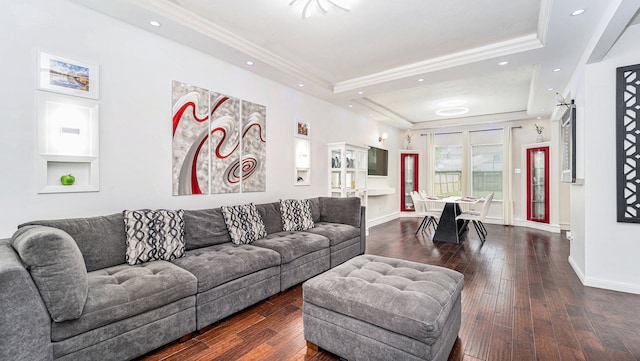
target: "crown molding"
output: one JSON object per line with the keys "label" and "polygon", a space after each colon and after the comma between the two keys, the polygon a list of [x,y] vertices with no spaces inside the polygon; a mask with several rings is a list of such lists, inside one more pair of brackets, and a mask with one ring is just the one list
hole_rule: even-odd
{"label": "crown molding", "polygon": [[331,83],[320,78],[310,75],[295,64],[235,34],[197,15],[192,13],[175,3],[165,0],[125,0],[135,5],[145,9],[161,16],[191,30],[213,39],[226,46],[234,49],[247,55],[247,56],[271,66],[280,71],[288,74],[307,84],[313,84],[319,87],[331,91],[332,87]]}
{"label": "crown molding", "polygon": [[553,4],[553,0],[541,0],[539,15],[538,27],[537,32],[539,41],[540,41],[542,45],[546,44],[546,40],[550,23],[552,11]]}
{"label": "crown molding", "polygon": [[412,128],[414,124],[410,121],[389,109],[367,98],[353,99],[352,102],[353,102],[368,108],[390,119],[390,121],[385,121],[399,128],[404,128],[408,129]]}
{"label": "crown molding", "polygon": [[332,91],[336,94],[363,88],[374,85],[441,70],[516,53],[542,48],[543,46],[536,33],[513,39],[455,53],[391,69],[361,77],[335,83]]}

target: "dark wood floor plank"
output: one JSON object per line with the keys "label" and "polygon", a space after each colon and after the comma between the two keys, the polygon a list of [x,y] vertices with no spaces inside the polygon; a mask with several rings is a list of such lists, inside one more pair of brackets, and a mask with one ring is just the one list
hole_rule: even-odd
{"label": "dark wood floor plank", "polygon": [[[489,234],[483,246],[473,229],[464,235],[460,244],[431,242],[430,235],[414,235],[420,218],[402,218],[370,228],[366,253],[399,258],[451,268],[466,275],[462,298],[462,320],[459,335],[448,361],[541,360],[586,361],[640,360],[640,337],[636,335],[640,329],[640,296],[584,287],[568,263],[569,243],[563,235],[524,228],[486,224]],[[339,361],[338,357],[323,350],[315,351],[307,348],[302,323],[302,286],[297,285],[213,325],[203,333],[184,343],[175,342],[140,358],[139,361],[194,360],[268,360]]]}

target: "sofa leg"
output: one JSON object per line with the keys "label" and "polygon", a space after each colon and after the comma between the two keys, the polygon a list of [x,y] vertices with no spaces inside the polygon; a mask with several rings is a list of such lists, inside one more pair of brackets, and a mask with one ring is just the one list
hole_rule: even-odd
{"label": "sofa leg", "polygon": [[306,341],[307,345],[307,349],[308,348],[314,351],[319,351],[319,349],[318,345],[315,344],[309,341]]}
{"label": "sofa leg", "polygon": [[193,338],[194,337],[194,333],[192,332],[179,338],[179,342],[182,343],[183,343]]}

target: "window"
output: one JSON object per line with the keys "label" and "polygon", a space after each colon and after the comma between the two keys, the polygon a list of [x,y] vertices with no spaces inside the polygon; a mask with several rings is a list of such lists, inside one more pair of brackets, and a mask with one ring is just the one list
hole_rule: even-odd
{"label": "window", "polygon": [[471,182],[472,196],[484,197],[494,192],[494,199],[502,199],[503,169],[503,147],[500,143],[496,145],[472,145],[471,161],[472,175]]}
{"label": "window", "polygon": [[462,195],[461,182],[462,184],[462,146],[435,146],[435,166],[434,189],[434,193],[437,195],[443,195],[447,196]]}

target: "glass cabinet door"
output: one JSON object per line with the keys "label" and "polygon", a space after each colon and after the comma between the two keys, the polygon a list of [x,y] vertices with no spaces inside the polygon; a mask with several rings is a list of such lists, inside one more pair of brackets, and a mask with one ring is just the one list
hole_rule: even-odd
{"label": "glass cabinet door", "polygon": [[415,209],[410,193],[413,191],[418,191],[418,154],[413,154],[405,153],[401,155],[401,206],[401,211],[414,211]]}
{"label": "glass cabinet door", "polygon": [[549,186],[548,182],[549,174],[549,147],[529,148],[527,154],[528,172],[527,203],[528,207],[527,214],[527,219],[533,221],[549,223]]}

